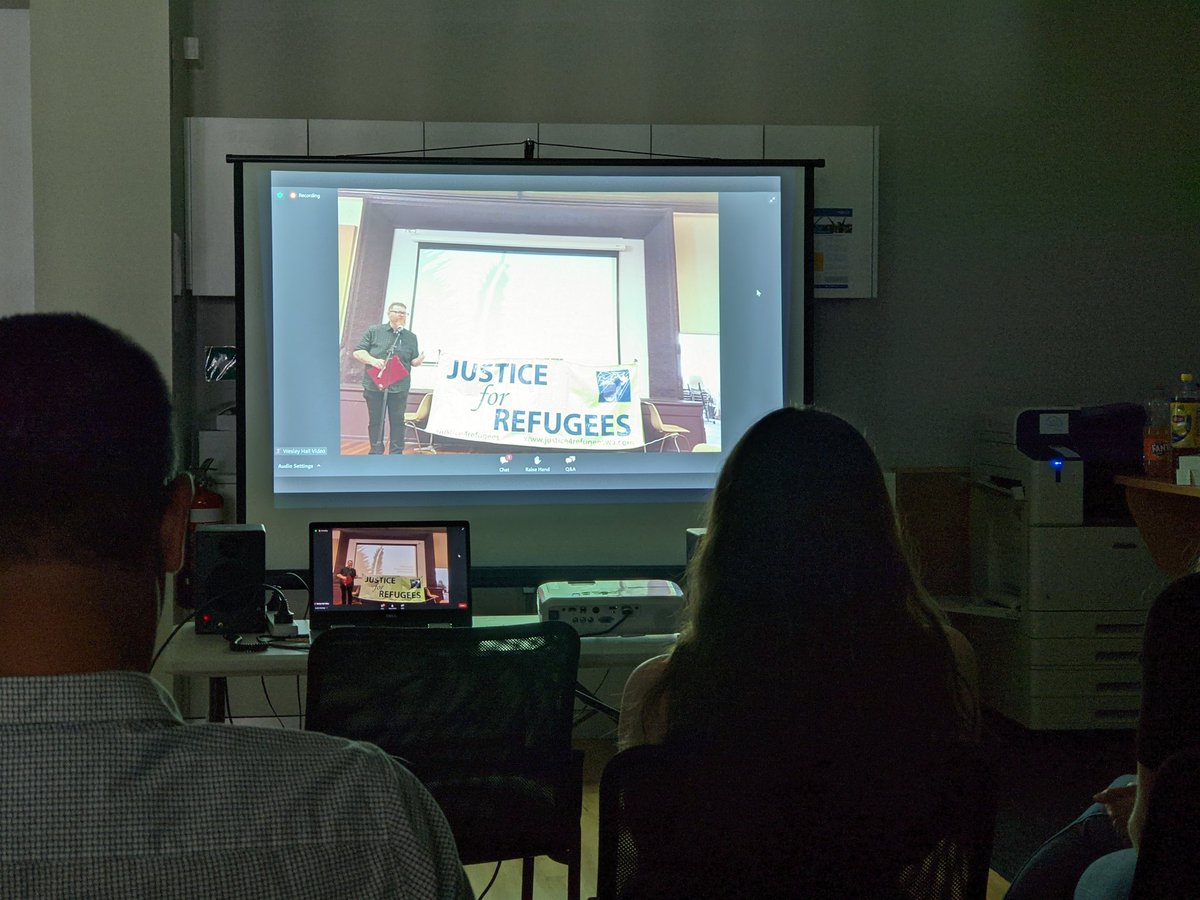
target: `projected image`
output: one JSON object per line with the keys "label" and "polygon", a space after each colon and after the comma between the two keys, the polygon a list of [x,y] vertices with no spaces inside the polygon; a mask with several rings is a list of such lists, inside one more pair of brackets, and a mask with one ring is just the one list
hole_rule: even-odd
{"label": "projected image", "polygon": [[338,190],[338,332],[341,456],[498,453],[535,451],[665,453],[721,449],[721,387],[718,287],[718,194],[490,191]]}
{"label": "projected image", "polygon": [[239,388],[247,439],[245,471],[274,509],[387,507],[400,499],[434,507],[453,502],[633,501],[649,496],[698,501],[710,489],[724,456],[750,424],[779,405],[807,367],[788,364],[787,344],[803,340],[804,293],[791,260],[801,243],[792,224],[804,198],[791,164],[561,161],[314,161],[295,169],[269,161],[249,163],[254,186],[242,199],[245,351]]}
{"label": "projected image", "polygon": [[371,607],[383,609],[400,609],[412,606],[449,604],[449,555],[447,534],[437,531],[413,531],[407,534],[392,528],[387,530],[357,529],[334,529],[330,532],[333,550],[332,595],[334,607]]}

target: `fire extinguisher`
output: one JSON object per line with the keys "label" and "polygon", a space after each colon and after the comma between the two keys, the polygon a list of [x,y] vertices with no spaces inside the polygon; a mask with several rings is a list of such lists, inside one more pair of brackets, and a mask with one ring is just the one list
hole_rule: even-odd
{"label": "fire extinguisher", "polygon": [[190,512],[184,562],[176,581],[176,596],[178,605],[192,609],[195,605],[193,594],[193,580],[195,553],[195,530],[198,525],[222,523],[224,516],[224,502],[222,496],[211,488],[213,480],[209,473],[214,463],[214,458],[208,458],[199,465],[188,470],[193,479],[194,491]]}

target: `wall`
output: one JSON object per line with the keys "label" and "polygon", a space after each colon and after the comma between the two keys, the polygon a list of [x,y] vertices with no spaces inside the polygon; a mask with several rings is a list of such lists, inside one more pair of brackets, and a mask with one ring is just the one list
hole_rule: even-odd
{"label": "wall", "polygon": [[884,0],[781,0],[582,3],[577,0],[357,2],[210,0],[171,6],[201,40],[202,62],[190,69],[190,114],[202,116],[296,117],[441,121],[671,123],[876,124],[881,126],[879,300],[818,302],[816,309],[816,399],[865,428],[887,466],[966,465],[977,409],[996,402],[1088,403],[1141,398],[1151,388],[1200,363],[1196,329],[1200,250],[1196,177],[1200,16],[1194,3],[897,4]]}
{"label": "wall", "polygon": [[77,311],[88,313],[127,333],[150,350],[167,376],[171,377],[171,212],[168,8],[162,0],[115,0],[101,4],[35,0],[30,6],[35,304],[38,312]]}
{"label": "wall", "polygon": [[0,94],[0,194],[4,199],[4,215],[0,217],[0,316],[33,311],[34,290],[32,161],[29,23],[29,9],[11,9],[0,7],[0,84],[5,85]]}

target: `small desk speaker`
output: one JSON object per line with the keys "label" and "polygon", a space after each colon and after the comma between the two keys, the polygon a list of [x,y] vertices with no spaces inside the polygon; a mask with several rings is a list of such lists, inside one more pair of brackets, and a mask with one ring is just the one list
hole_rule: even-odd
{"label": "small desk speaker", "polygon": [[263,585],[266,577],[265,554],[265,527],[259,523],[233,525],[198,525],[193,536],[193,559],[192,592],[196,609],[196,634],[263,633],[267,628]]}

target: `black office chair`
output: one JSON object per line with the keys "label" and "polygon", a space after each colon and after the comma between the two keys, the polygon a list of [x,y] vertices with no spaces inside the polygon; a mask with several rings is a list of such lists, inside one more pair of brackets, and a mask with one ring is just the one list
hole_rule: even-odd
{"label": "black office chair", "polygon": [[1130,896],[1132,900],[1186,900],[1200,896],[1200,748],[1192,748],[1169,757],[1157,770],[1147,809]]}
{"label": "black office chair", "polygon": [[532,900],[534,856],[545,855],[568,866],[568,898],[578,900],[580,889],[581,812],[583,754],[570,746],[579,652],[579,635],[563,622],[545,622],[527,625],[451,629],[361,628],[332,629],[313,641],[308,670],[307,728],[325,733],[374,742],[409,765],[444,810],[464,864],[522,858],[522,898]]}
{"label": "black office chair", "polygon": [[811,772],[803,779],[781,778],[788,760],[690,759],[661,746],[640,746],[617,754],[606,767],[601,779],[597,900],[672,900],[741,897],[854,898],[921,900],[983,900],[986,894],[996,807],[990,767],[973,747],[922,773],[887,771],[870,780],[886,786],[877,798],[872,784],[851,781],[832,772]]}

